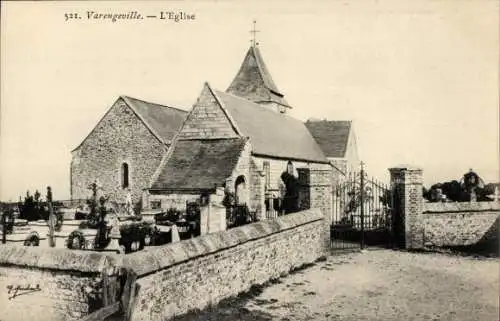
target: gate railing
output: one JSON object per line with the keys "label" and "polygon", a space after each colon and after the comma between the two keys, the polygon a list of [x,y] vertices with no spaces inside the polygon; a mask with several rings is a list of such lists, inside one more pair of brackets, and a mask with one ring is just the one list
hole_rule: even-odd
{"label": "gate railing", "polygon": [[350,173],[341,181],[333,186],[333,214],[331,235],[333,247],[344,248],[365,248],[365,243],[381,245],[391,243],[392,223],[392,211],[391,207],[392,201],[392,197],[390,189],[388,185],[374,178],[369,178],[362,167],[360,172],[354,173]]}

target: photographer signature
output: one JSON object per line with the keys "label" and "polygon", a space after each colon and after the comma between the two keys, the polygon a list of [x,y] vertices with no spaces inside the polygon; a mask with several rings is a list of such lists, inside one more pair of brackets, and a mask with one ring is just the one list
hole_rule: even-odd
{"label": "photographer signature", "polygon": [[18,296],[35,292],[41,291],[40,285],[36,284],[35,288],[30,285],[22,286],[18,285],[14,286],[15,285],[9,285],[6,287],[8,290],[9,300],[13,299]]}

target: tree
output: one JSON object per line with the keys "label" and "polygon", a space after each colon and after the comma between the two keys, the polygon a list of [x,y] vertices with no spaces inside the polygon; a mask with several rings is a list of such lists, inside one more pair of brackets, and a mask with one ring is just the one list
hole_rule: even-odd
{"label": "tree", "polygon": [[432,202],[437,202],[441,201],[440,194],[444,194],[448,200],[455,202],[467,202],[471,200],[471,195],[475,193],[477,201],[487,201],[491,200],[487,196],[495,192],[490,184],[485,185],[483,181],[479,175],[471,170],[469,172],[463,175],[461,182],[454,180],[442,183],[437,183],[431,186],[431,187],[427,192],[424,188],[424,198]]}
{"label": "tree", "polygon": [[25,219],[29,221],[35,221],[40,219],[40,217],[36,202],[35,201],[34,196],[30,195],[29,191],[27,191],[26,196],[25,196],[23,205],[21,206],[20,217],[20,218]]}

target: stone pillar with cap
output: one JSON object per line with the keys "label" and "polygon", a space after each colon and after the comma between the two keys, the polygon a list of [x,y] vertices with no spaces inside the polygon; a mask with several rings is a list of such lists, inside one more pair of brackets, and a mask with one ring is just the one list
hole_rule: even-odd
{"label": "stone pillar with cap", "polygon": [[398,245],[407,249],[419,249],[424,247],[423,226],[421,223],[423,206],[423,181],[422,183],[423,173],[422,169],[414,166],[400,165],[389,169],[391,177],[391,186],[394,202],[395,220],[393,223],[393,227]]}

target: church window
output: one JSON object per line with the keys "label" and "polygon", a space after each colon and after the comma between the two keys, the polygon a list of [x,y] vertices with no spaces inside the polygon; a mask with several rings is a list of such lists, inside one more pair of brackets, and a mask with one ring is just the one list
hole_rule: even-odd
{"label": "church window", "polygon": [[126,188],[129,187],[129,165],[126,163],[122,163],[121,168],[121,178],[122,188]]}
{"label": "church window", "polygon": [[235,183],[235,187],[236,201],[237,205],[242,205],[246,204],[246,202],[248,194],[246,182],[244,176],[238,176]]}

